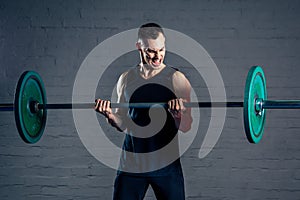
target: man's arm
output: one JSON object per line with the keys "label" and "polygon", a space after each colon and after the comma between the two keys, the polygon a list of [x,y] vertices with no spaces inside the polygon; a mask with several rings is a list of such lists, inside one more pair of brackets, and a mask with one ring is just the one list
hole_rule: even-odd
{"label": "man's arm", "polygon": [[190,102],[191,85],[190,84],[187,78],[181,72],[177,71],[173,74],[172,81],[173,85],[177,99],[172,100],[168,102],[169,106],[169,109],[178,124],[180,121],[179,130],[186,132],[190,130],[191,129],[191,125],[193,120],[191,114],[191,108],[185,108],[183,104],[185,103],[183,102]]}
{"label": "man's arm", "polygon": [[[116,108],[115,112],[113,112],[110,106],[111,102],[106,100],[98,99],[96,99],[95,110],[105,116],[109,124],[110,124],[118,130],[120,131],[124,131],[126,128],[124,125],[123,121],[125,120],[126,112],[127,111],[123,108]],[[117,103],[125,102],[124,101],[124,91],[125,81],[127,74],[127,72],[124,72],[119,78],[117,84]]]}

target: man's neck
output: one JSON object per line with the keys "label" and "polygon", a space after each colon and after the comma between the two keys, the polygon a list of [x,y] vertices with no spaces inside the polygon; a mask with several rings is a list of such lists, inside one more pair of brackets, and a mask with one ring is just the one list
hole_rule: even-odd
{"label": "man's neck", "polygon": [[155,75],[159,73],[164,69],[166,65],[164,64],[163,64],[159,67],[158,68],[154,68],[145,64],[141,63],[139,66],[139,70],[140,74],[144,79],[148,79],[155,76]]}

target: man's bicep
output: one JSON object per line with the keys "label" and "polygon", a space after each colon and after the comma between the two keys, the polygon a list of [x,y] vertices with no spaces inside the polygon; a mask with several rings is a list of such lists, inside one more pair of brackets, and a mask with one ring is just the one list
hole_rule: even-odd
{"label": "man's bicep", "polygon": [[191,85],[188,79],[182,73],[177,71],[173,76],[173,86],[175,91],[175,95],[179,98],[182,98],[188,101],[190,101],[191,87]]}
{"label": "man's bicep", "polygon": [[[125,103],[126,101],[125,102],[124,90],[126,77],[127,73],[126,72],[122,74],[119,78],[117,84],[117,103]],[[126,113],[125,109],[123,109],[117,108],[116,110],[116,114],[121,115],[121,116],[125,114]]]}

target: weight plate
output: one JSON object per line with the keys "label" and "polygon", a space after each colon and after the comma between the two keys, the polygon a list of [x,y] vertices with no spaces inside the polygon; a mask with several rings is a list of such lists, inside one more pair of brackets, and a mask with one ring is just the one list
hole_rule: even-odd
{"label": "weight plate", "polygon": [[260,66],[254,66],[249,70],[245,86],[244,101],[244,126],[247,138],[250,143],[258,143],[261,139],[264,131],[264,127],[266,114],[266,110],[262,109],[259,113],[256,109],[256,99],[260,99],[264,100],[267,99],[266,84],[264,73]]}
{"label": "weight plate", "polygon": [[21,76],[18,82],[15,95],[14,108],[15,116],[15,120],[18,131],[22,139],[27,143],[36,143],[41,137],[45,128],[47,112],[46,110],[41,109],[36,112],[30,109],[30,103],[34,102],[34,101],[42,104],[46,104],[46,95],[44,85],[42,80],[38,73],[31,71],[25,71]]}

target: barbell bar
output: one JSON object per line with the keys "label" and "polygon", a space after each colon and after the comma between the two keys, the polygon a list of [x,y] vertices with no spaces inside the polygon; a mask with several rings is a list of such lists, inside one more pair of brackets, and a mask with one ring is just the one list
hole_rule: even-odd
{"label": "barbell bar", "polygon": [[[22,139],[27,143],[35,143],[40,140],[46,124],[47,110],[52,109],[94,109],[95,103],[73,103],[47,104],[45,87],[39,74],[33,71],[26,71],[21,76],[18,82],[15,94],[15,99],[14,103],[4,103],[0,104],[0,111],[15,111],[15,120],[18,131]],[[224,107],[235,108],[244,108],[244,127],[247,138],[250,143],[257,143],[261,140],[264,130],[266,109],[300,109],[300,100],[267,100],[266,83],[264,73],[260,66],[253,66],[249,71],[245,85],[244,96],[244,102],[192,102],[184,103],[185,107],[191,108],[196,107],[207,107],[220,108]],[[146,103],[111,103],[111,108],[148,108],[157,106],[160,107],[169,107],[166,102],[150,102]]]}
{"label": "barbell bar", "polygon": [[[270,100],[256,99],[255,102],[256,110],[269,109],[300,109],[300,100]],[[48,109],[46,110],[53,109],[91,109],[95,107],[95,103],[70,103],[48,104],[41,104],[37,102],[31,102],[31,107],[32,112],[36,112],[37,110],[44,109]],[[193,108],[197,107],[204,108],[221,108],[225,107],[234,108],[239,108],[244,107],[243,102],[188,102],[183,105],[188,108]],[[150,102],[151,103],[144,102],[146,103],[111,103],[111,108],[148,108],[157,106],[160,107],[168,107],[167,103],[160,102],[156,103]],[[6,103],[4,104],[0,104],[0,111],[14,111],[14,104]]]}
{"label": "barbell bar", "polygon": [[[41,104],[37,102],[32,101],[29,106],[31,112],[36,112],[41,109],[48,109],[46,110],[53,109],[89,109],[94,108],[95,104],[96,103],[70,103],[48,104]],[[199,107],[218,107],[222,108],[223,107],[238,108],[243,107],[243,102],[187,102],[189,103],[184,103],[184,106],[188,108]],[[146,102],[142,103],[111,103],[110,107],[113,108],[139,108],[162,107],[167,108],[168,104],[163,102],[159,102],[155,103],[151,102]],[[14,104],[10,104],[8,103],[6,104],[0,104],[0,111],[13,111],[14,109]]]}

